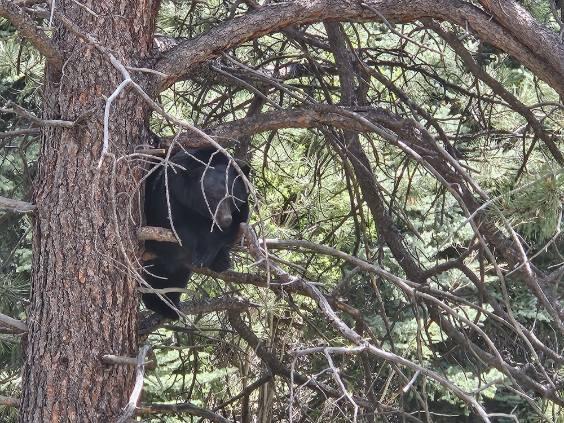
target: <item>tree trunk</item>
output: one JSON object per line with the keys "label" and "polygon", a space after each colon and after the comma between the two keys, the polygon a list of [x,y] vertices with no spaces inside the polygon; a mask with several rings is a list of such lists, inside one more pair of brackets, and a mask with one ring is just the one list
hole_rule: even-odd
{"label": "tree trunk", "polygon": [[[134,236],[139,214],[134,197],[139,176],[131,162],[116,159],[132,151],[132,146],[145,138],[148,109],[138,95],[127,89],[115,99],[111,107],[109,154],[98,169],[102,149],[104,102],[124,79],[104,53],[55,19],[53,40],[62,52],[65,65],[61,77],[47,69],[44,91],[44,118],[79,121],[72,129],[47,129],[43,134],[34,197],[37,207],[34,225],[32,295],[28,313],[28,334],[20,410],[20,422],[114,422],[126,403],[133,385],[134,367],[103,365],[101,355],[135,356],[137,351],[137,282],[125,265],[127,259],[134,264],[138,245]],[[63,12],[83,34],[89,34],[125,65],[136,66],[150,52],[158,0],[137,1],[126,0],[89,3],[98,17],[76,3],[70,0],[57,2],[55,10]]]}

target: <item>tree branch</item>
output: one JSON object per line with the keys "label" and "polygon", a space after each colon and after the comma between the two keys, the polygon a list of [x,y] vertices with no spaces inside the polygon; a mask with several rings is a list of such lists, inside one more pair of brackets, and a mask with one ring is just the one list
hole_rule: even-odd
{"label": "tree branch", "polygon": [[[10,101],[8,101],[4,108],[0,107],[0,112],[5,113],[13,113],[18,115],[32,122],[36,125],[40,127],[55,127],[72,128],[75,124],[75,122],[62,120],[46,120],[39,118],[24,108]],[[11,106],[11,109],[7,108]]]}
{"label": "tree branch", "polygon": [[[438,25],[431,22],[429,26],[446,41],[462,60],[471,73],[484,82],[499,96],[505,100],[513,109],[524,117],[535,133],[545,144],[555,159],[561,166],[564,165],[564,156],[549,134],[543,128],[541,123],[536,117],[533,112],[514,95],[510,92],[497,80],[489,75],[476,61],[469,52],[453,33],[445,31]],[[552,55],[547,56],[552,58]]]}
{"label": "tree branch", "polygon": [[23,136],[28,135],[39,135],[42,131],[38,128],[30,128],[28,129],[22,129],[10,131],[0,132],[0,139],[6,138]]}
{"label": "tree branch", "polygon": [[[380,21],[383,15],[390,22],[412,22],[419,19],[429,17],[442,21],[448,21],[476,32],[481,39],[512,55],[555,89],[560,95],[564,95],[564,69],[532,53],[530,49],[514,38],[511,33],[488,14],[471,4],[457,0],[421,0],[406,2],[398,2],[394,0],[367,0],[363,2],[353,2],[338,0],[321,0],[313,2],[298,0],[296,1],[270,4],[244,16],[233,19],[212,29],[199,37],[182,42],[162,55],[155,65],[155,70],[168,76],[157,80],[157,91],[162,91],[198,66],[247,41],[293,26],[333,20],[344,21]],[[555,43],[548,39],[542,50],[561,54]],[[532,38],[537,34],[531,30],[524,35]]]}
{"label": "tree branch", "polygon": [[[178,309],[187,315],[192,315],[205,314],[220,311],[227,311],[232,310],[240,312],[251,307],[258,307],[259,305],[245,299],[234,297],[229,297],[210,298],[185,302],[180,303]],[[139,322],[139,334],[143,336],[148,334],[165,325],[169,321],[156,313],[153,313]]]}
{"label": "tree branch", "polygon": [[10,397],[0,396],[0,405],[2,406],[18,408],[20,402],[19,398],[14,397]]}
{"label": "tree branch", "polygon": [[36,206],[30,203],[18,200],[15,200],[0,196],[0,210],[6,210],[15,213],[29,213],[35,210]]}
{"label": "tree branch", "polygon": [[48,37],[36,27],[31,17],[12,1],[6,0],[0,0],[0,15],[8,19],[16,28],[22,36],[32,43],[32,44],[42,55],[46,57],[47,62],[52,66],[54,71],[59,71],[62,67],[63,61],[61,53]]}
{"label": "tree branch", "polygon": [[17,333],[23,333],[27,332],[28,329],[26,324],[20,320],[15,319],[11,317],[0,313],[0,325],[14,330]]}
{"label": "tree branch", "polygon": [[[480,4],[500,23],[518,40],[530,49],[530,52],[545,60],[555,69],[559,70],[562,75],[564,72],[564,45],[558,35],[549,31],[529,14],[527,10],[515,0],[506,0],[502,2],[495,0],[479,0]],[[548,47],[550,54],[543,54]],[[530,35],[535,33],[535,37]]]}
{"label": "tree branch", "polygon": [[171,413],[170,414],[186,413],[194,416],[201,417],[215,423],[231,423],[231,421],[209,410],[199,407],[198,407],[191,403],[171,404],[163,404],[156,403],[152,404],[144,404],[140,406],[136,414],[139,415]]}
{"label": "tree branch", "polygon": [[[341,129],[353,130],[359,132],[371,132],[371,129],[357,120],[343,114],[342,110],[354,111],[368,120],[378,122],[387,122],[390,126],[400,118],[393,117],[392,113],[382,108],[362,107],[344,107],[331,105],[321,106],[312,105],[296,109],[261,113],[225,123],[209,129],[206,132],[224,146],[229,146],[235,141],[242,137],[279,129],[290,128],[314,128],[326,126],[330,126]],[[183,132],[174,139],[183,145],[196,147],[204,144],[204,139],[191,132]],[[168,139],[164,138],[165,145]]]}
{"label": "tree branch", "polygon": [[[116,365],[137,366],[138,364],[138,359],[135,357],[129,357],[119,356],[111,354],[103,355],[101,359],[103,363],[111,365]],[[156,365],[155,361],[150,360],[144,362],[143,365],[148,369],[155,369]]]}

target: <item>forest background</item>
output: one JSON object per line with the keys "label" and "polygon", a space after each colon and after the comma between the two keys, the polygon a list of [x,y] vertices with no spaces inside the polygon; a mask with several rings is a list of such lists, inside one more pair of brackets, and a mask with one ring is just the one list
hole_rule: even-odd
{"label": "forest background", "polygon": [[[563,289],[564,262],[562,230],[564,105],[564,27],[561,2],[550,0],[275,1],[235,0],[149,1],[0,0],[0,375],[0,421],[111,421],[318,422],[426,422],[477,421],[564,422]],[[168,235],[144,230],[140,202],[146,172],[176,149],[215,142],[252,166],[252,217],[234,254],[234,269],[221,273],[196,268],[183,297],[183,319],[168,323],[140,308],[142,241]]]}

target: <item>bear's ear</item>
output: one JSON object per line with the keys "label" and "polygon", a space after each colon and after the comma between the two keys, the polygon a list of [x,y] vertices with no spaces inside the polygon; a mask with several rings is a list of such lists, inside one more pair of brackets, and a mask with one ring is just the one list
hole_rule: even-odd
{"label": "bear's ear", "polygon": [[247,162],[240,160],[236,160],[236,162],[237,164],[245,175],[247,177],[249,176],[251,168]]}

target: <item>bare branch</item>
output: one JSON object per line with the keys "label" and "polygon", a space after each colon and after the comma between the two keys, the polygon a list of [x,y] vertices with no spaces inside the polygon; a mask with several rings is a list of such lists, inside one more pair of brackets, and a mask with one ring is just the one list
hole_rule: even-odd
{"label": "bare branch", "polygon": [[[230,296],[221,297],[197,300],[180,303],[178,309],[186,315],[193,315],[204,314],[221,311],[227,311],[232,310],[240,312],[251,307],[258,307],[259,305],[245,299]],[[155,313],[139,321],[139,334],[143,336],[148,334],[165,325],[168,320]]]}
{"label": "bare branch", "polygon": [[15,213],[28,213],[32,212],[36,209],[35,205],[23,201],[11,199],[4,197],[0,197],[0,210],[6,210]]}
{"label": "bare branch", "polygon": [[[118,365],[137,366],[138,364],[138,359],[135,357],[127,357],[114,355],[110,354],[102,355],[102,361],[106,364],[114,365]],[[146,361],[142,364],[148,369],[156,367],[156,362],[149,360],[151,361]]]}
{"label": "bare branch", "polygon": [[27,332],[28,329],[26,324],[20,320],[15,319],[11,317],[0,313],[0,325],[2,325],[6,327],[15,329],[18,333],[23,333]]}
{"label": "bare branch", "polygon": [[120,417],[118,418],[117,423],[126,423],[134,414],[136,407],[138,401],[142,391],[144,380],[145,357],[148,352],[151,345],[145,344],[140,350],[137,357],[137,365],[136,378],[133,390],[130,396],[128,403]]}
{"label": "bare branch", "polygon": [[[370,132],[373,130],[355,119],[343,114],[343,110],[354,111],[368,120],[381,123],[386,122],[390,125],[398,123],[398,118],[394,117],[392,113],[382,108],[362,107],[347,107],[327,105],[311,105],[297,109],[260,113],[219,125],[206,131],[211,136],[218,140],[222,145],[228,146],[241,137],[248,136],[279,129],[290,128],[313,128],[326,126],[363,132]],[[182,132],[176,140],[183,145],[198,147],[204,144],[204,140],[192,132]],[[164,138],[165,144],[170,142],[169,138]]]}
{"label": "bare branch", "polygon": [[[411,22],[415,20],[428,17],[448,21],[477,32],[480,38],[509,53],[532,70],[562,95],[564,95],[564,69],[556,63],[550,64],[531,53],[529,49],[514,38],[498,21],[490,19],[489,15],[472,4],[456,0],[421,0],[403,3],[392,0],[367,0],[364,7],[361,2],[353,3],[340,0],[325,0],[316,2],[296,1],[270,4],[244,16],[234,19],[216,27],[197,38],[185,41],[174,47],[161,56],[155,67],[157,71],[168,75],[157,82],[159,91],[168,87],[198,66],[247,41],[293,26],[331,20],[348,21],[379,21],[383,15],[389,22]],[[556,52],[557,60],[562,61],[564,56],[554,42],[550,40],[542,49]],[[537,34],[530,30],[526,35],[532,38]]]}
{"label": "bare branch", "polygon": [[19,398],[11,397],[0,396],[0,405],[10,407],[18,408],[20,402]]}
{"label": "bare branch", "polygon": [[6,138],[23,136],[28,135],[39,135],[41,132],[39,128],[30,128],[28,129],[22,129],[10,131],[0,132],[0,139]]}
{"label": "bare branch", "polygon": [[169,404],[162,404],[155,403],[151,404],[143,404],[138,410],[137,415],[164,414],[175,414],[186,413],[190,415],[203,418],[215,423],[231,423],[231,421],[209,410],[197,406],[191,403]]}
{"label": "bare branch", "polygon": [[[531,54],[535,54],[539,55],[551,65],[555,69],[564,72],[564,45],[557,35],[549,31],[531,16],[526,9],[515,0],[506,0],[502,3],[496,0],[480,0],[480,2],[488,12],[492,14],[496,21],[500,22],[513,36],[530,49]],[[548,46],[550,54],[543,54],[546,50]],[[535,33],[535,37],[530,35]]]}
{"label": "bare branch", "polygon": [[151,240],[165,242],[178,243],[178,240],[172,231],[169,229],[157,227],[146,226],[138,229],[137,234],[138,239],[141,241]]}
{"label": "bare branch", "polygon": [[0,16],[6,17],[19,31],[23,37],[30,41],[39,52],[46,57],[46,59],[53,68],[54,71],[59,71],[62,67],[63,61],[61,53],[48,37],[36,27],[30,16],[26,13],[12,1],[6,0],[0,0]]}
{"label": "bare branch", "polygon": [[5,113],[14,113],[32,122],[36,125],[40,127],[56,127],[71,128],[76,124],[72,121],[58,120],[47,120],[41,119],[36,116],[32,113],[28,111],[24,108],[10,101],[8,101],[5,108],[0,108],[0,112]]}

